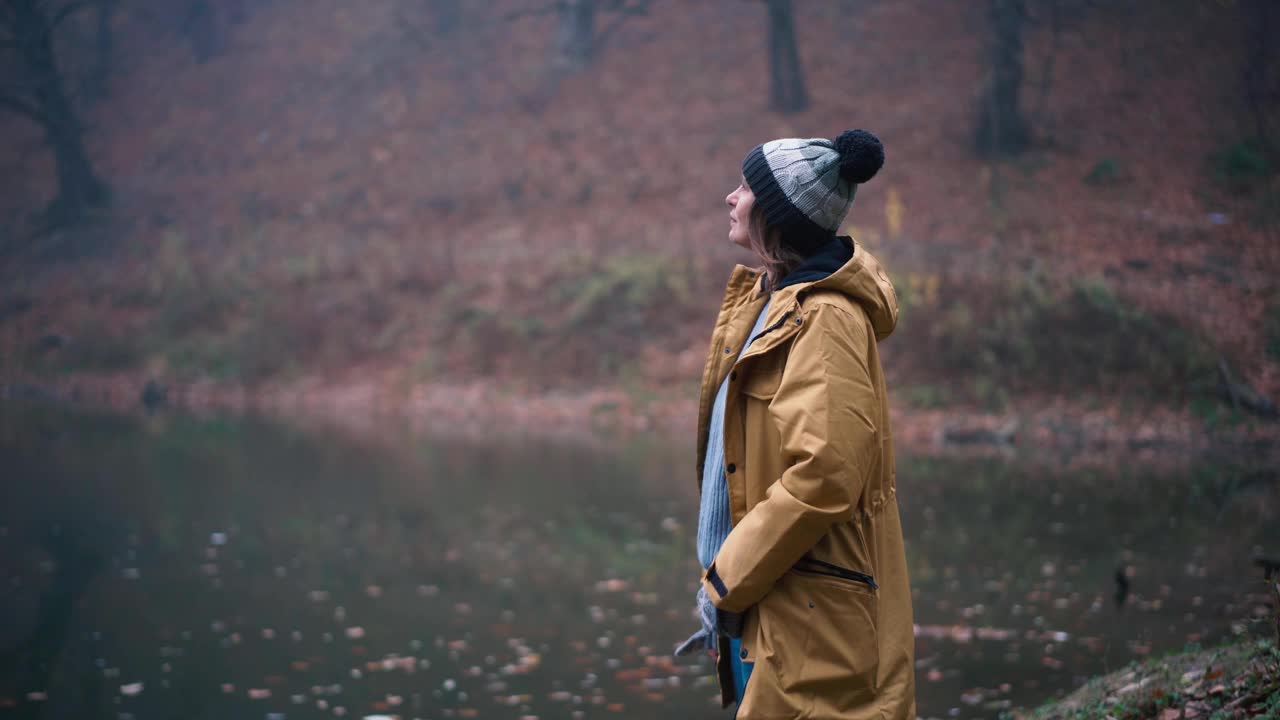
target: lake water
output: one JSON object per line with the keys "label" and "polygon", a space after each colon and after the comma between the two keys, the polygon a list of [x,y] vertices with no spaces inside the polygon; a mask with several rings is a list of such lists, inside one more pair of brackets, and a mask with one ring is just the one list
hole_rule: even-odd
{"label": "lake water", "polygon": [[[173,415],[126,418],[0,405],[0,607],[0,716],[76,718],[319,718],[397,715],[406,718],[722,718],[709,659],[671,658],[670,649],[694,630],[696,495],[691,450],[641,442],[608,452],[505,439],[487,445],[389,430],[375,442],[241,418],[202,419]],[[923,717],[996,717],[1005,706],[1031,705],[1132,660],[1262,630],[1263,589],[1254,554],[1280,555],[1280,491],[1273,472],[1239,465],[1186,465],[1167,471],[1150,462],[1109,462],[1105,469],[1072,469],[1075,460],[1028,452],[1023,460],[920,458],[903,449],[897,469],[917,621],[918,703]],[[1117,572],[1130,588],[1123,608],[1116,607]]]}

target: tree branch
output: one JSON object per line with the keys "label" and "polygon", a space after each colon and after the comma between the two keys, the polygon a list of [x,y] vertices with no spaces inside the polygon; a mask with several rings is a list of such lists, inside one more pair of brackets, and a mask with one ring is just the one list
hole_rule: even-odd
{"label": "tree branch", "polygon": [[38,85],[19,82],[12,82],[0,83],[0,95],[6,95],[28,101],[29,95],[38,89]]}
{"label": "tree branch", "polygon": [[622,6],[618,8],[612,22],[599,33],[596,38],[596,51],[599,52],[606,44],[610,36],[619,29],[628,17],[643,15],[647,13],[652,0],[640,0],[634,5],[627,4],[624,0]]}
{"label": "tree branch", "polygon": [[72,15],[78,12],[90,8],[96,4],[90,0],[81,0],[77,2],[72,2],[60,9],[51,19],[48,26],[50,33],[54,32],[62,22]]}
{"label": "tree branch", "polygon": [[47,127],[49,123],[48,117],[35,105],[20,97],[0,92],[0,110],[6,109],[10,111],[27,117],[43,127]]}
{"label": "tree branch", "polygon": [[541,7],[510,11],[503,16],[503,21],[511,21],[522,17],[552,14],[560,11],[563,3],[559,0]]}

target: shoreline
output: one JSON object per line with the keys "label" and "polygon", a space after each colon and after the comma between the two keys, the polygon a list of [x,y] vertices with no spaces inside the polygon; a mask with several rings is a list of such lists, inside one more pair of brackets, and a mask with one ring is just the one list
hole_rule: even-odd
{"label": "shoreline", "polygon": [[[696,420],[696,399],[691,391],[683,398],[655,391],[647,398],[617,387],[539,390],[502,385],[493,381],[405,383],[374,375],[353,382],[315,376],[253,387],[202,380],[158,383],[136,374],[74,374],[54,379],[25,376],[0,378],[0,401],[42,401],[127,414],[149,410],[144,398],[151,384],[152,409],[170,408],[198,415],[251,414],[300,425],[330,427],[359,435],[379,432],[390,420],[411,431],[475,438],[496,435],[533,437],[584,445],[611,445],[641,436],[656,436],[666,441],[690,443]],[[1125,454],[1135,460],[1257,457],[1274,456],[1280,445],[1280,424],[1257,420],[1214,429],[1185,410],[1154,408],[1131,414],[1084,408],[1065,398],[1030,399],[1001,413],[962,407],[921,409],[892,404],[894,442],[899,453],[1013,455],[1028,448],[1089,465],[1088,459],[1113,460]]]}
{"label": "shoreline", "polygon": [[1280,653],[1273,639],[1237,637],[1210,648],[1189,650],[1143,661],[1112,672],[1091,677],[1077,689],[1060,697],[1052,697],[1036,708],[1018,708],[1009,715],[1016,720],[1087,720],[1104,717],[1114,720],[1136,720],[1140,718],[1157,718],[1161,720],[1268,717],[1267,708],[1275,708],[1276,694],[1280,693]]}

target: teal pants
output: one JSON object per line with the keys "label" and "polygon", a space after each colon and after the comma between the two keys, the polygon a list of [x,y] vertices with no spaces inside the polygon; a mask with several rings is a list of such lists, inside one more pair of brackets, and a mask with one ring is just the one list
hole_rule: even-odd
{"label": "teal pants", "polygon": [[731,640],[731,659],[735,685],[735,692],[738,703],[740,704],[744,696],[746,685],[752,671],[754,663],[750,662],[745,662],[740,659],[741,647],[741,640],[735,638]]}

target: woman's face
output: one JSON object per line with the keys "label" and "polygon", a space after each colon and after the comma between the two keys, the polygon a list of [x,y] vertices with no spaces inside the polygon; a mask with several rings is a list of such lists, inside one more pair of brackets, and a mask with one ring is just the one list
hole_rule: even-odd
{"label": "woman's face", "polygon": [[731,242],[744,248],[750,248],[748,230],[748,225],[750,221],[750,214],[753,207],[755,198],[753,193],[747,184],[745,178],[741,178],[739,186],[726,196],[725,202],[731,207],[730,213],[729,238]]}

